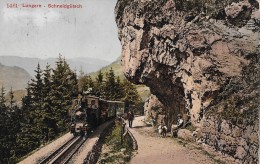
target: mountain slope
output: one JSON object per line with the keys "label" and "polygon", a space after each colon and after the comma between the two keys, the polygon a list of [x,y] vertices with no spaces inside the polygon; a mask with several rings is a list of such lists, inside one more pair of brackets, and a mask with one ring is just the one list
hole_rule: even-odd
{"label": "mountain slope", "polygon": [[[36,58],[21,57],[13,56],[0,56],[0,61],[3,65],[10,66],[18,66],[24,69],[32,76],[34,76],[35,72],[34,71],[38,63],[40,64],[42,69],[44,69],[47,63],[51,65],[52,68],[56,67],[55,66],[55,62],[58,60],[55,58],[42,59]],[[110,63],[108,61],[97,59],[92,58],[88,58],[84,57],[85,58],[76,58],[66,59],[71,68],[71,69],[79,71],[80,70],[84,71],[85,72],[91,72],[96,71],[103,67],[104,66],[108,65]]]}
{"label": "mountain slope", "polygon": [[13,91],[14,90],[24,89],[26,86],[28,82],[31,78],[31,77],[28,72],[21,68],[16,66],[12,67],[10,66],[6,66],[0,63],[0,86],[4,86],[5,89],[8,93],[12,86]]}
{"label": "mountain slope", "polygon": [[[101,68],[102,73],[103,72],[107,72],[112,68],[114,71],[115,75],[120,77],[122,79],[126,78],[124,76],[120,62],[120,59],[117,59],[117,60],[106,66]],[[95,78],[98,74],[99,71],[95,71],[97,72],[91,72],[89,75],[93,78]]]}
{"label": "mountain slope", "polygon": [[[120,58],[117,59],[117,60],[113,62],[109,65],[102,68],[101,71],[101,72],[105,73],[103,72],[107,72],[112,68],[114,71],[115,75],[120,77],[120,79],[124,79],[125,77],[123,73],[122,67],[120,62]],[[142,99],[143,100],[147,99],[150,94],[150,89],[144,85],[136,85],[137,90],[140,95]],[[93,72],[88,75],[90,75],[92,79],[96,79],[94,78],[97,77],[99,71],[95,71],[97,72]]]}

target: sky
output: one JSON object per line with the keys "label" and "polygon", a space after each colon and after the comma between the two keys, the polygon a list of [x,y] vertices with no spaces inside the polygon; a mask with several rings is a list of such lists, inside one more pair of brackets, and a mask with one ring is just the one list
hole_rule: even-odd
{"label": "sky", "polygon": [[[66,58],[83,57],[89,57],[101,59],[109,61],[113,61],[120,56],[121,48],[117,33],[117,29],[114,16],[114,8],[117,0],[0,0],[0,56],[9,56],[32,57],[43,58],[56,57],[60,54]],[[48,4],[79,4],[83,7],[79,9],[59,9],[47,8]],[[21,7],[24,4],[41,4],[43,8],[27,8]],[[19,8],[7,8],[11,4],[17,4]]]}

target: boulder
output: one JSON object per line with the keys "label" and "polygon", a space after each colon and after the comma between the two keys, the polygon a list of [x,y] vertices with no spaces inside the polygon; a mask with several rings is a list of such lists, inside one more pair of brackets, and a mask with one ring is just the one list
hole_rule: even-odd
{"label": "boulder", "polygon": [[188,141],[194,141],[194,139],[191,131],[186,129],[179,129],[177,133],[177,135],[178,137]]}

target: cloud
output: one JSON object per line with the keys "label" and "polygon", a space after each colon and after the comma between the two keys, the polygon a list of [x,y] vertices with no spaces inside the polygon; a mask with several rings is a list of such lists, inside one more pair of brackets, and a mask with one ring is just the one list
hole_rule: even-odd
{"label": "cloud", "polygon": [[5,22],[10,22],[14,24],[33,24],[31,25],[40,27],[44,25],[46,23],[50,23],[56,21],[60,18],[60,13],[59,13],[56,11],[44,9],[31,10],[25,9],[14,9],[4,8],[3,11],[3,17]]}

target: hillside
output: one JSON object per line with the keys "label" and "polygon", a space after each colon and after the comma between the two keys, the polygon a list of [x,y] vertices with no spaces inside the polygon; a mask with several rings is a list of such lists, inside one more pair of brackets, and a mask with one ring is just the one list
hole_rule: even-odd
{"label": "hillside", "polygon": [[[102,72],[107,72],[112,68],[114,71],[116,76],[118,76],[122,79],[126,78],[125,77],[123,73],[121,64],[120,63],[120,58],[118,58],[118,59],[109,65],[102,68],[101,71]],[[150,94],[150,89],[144,85],[136,85],[137,90],[141,97],[143,101],[147,99]],[[90,75],[92,79],[96,79],[94,78],[98,75],[98,71],[94,72],[93,72],[88,75]]]}
{"label": "hillside", "polygon": [[31,78],[31,77],[28,72],[27,72],[23,69],[19,67],[15,66],[14,67],[10,66],[6,66],[0,63],[0,86],[4,86],[4,87],[7,93],[12,88],[13,90],[17,90],[24,89],[26,86],[28,82]]}
{"label": "hillside", "polygon": [[[103,72],[107,72],[112,68],[114,71],[115,75],[120,77],[122,79],[126,78],[124,76],[120,62],[120,59],[117,59],[117,60],[106,66],[101,68],[102,73]],[[89,75],[93,78],[94,78],[98,75],[98,71],[94,72],[91,72]]]}
{"label": "hillside", "polygon": [[[10,66],[18,66],[24,69],[32,76],[34,76],[34,71],[38,63],[40,64],[42,69],[44,69],[47,63],[51,65],[51,67],[54,67],[57,60],[56,58],[41,59],[37,58],[22,57],[12,56],[0,56],[0,60],[3,65]],[[104,60],[97,59],[85,57],[83,58],[76,58],[66,59],[72,70],[81,70],[85,72],[91,72],[96,71],[105,66],[109,64],[109,62]]]}

